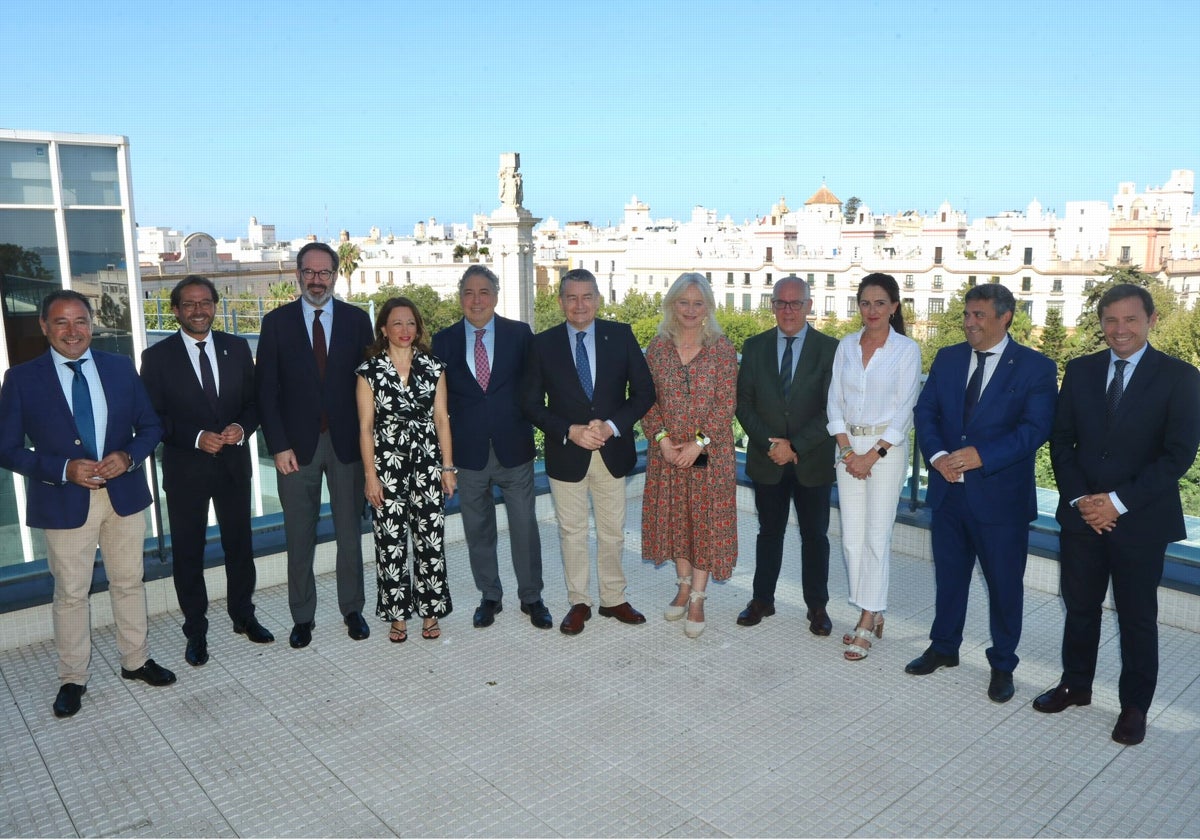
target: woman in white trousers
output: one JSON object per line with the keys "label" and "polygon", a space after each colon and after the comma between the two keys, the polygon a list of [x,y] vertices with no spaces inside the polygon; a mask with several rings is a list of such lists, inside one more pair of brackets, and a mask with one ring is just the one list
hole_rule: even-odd
{"label": "woman in white trousers", "polygon": [[837,438],[838,450],[837,476],[843,553],[848,573],[849,601],[862,611],[854,631],[843,636],[844,658],[851,662],[866,659],[874,638],[882,638],[888,590],[891,544],[897,504],[907,470],[908,435],[912,425],[912,411],[918,395],[921,356],[918,344],[906,336],[897,282],[890,274],[874,273],[861,280],[857,296],[864,329],[843,338],[836,353],[827,407],[828,431]]}

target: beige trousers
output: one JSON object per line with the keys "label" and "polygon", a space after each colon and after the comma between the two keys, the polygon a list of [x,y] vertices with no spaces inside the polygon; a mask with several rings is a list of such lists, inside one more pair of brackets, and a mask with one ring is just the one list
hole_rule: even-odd
{"label": "beige trousers", "polygon": [[109,584],[109,593],[117,629],[117,643],[122,667],[132,671],[140,668],[148,658],[146,601],[143,578],[144,515],[140,512],[123,518],[113,510],[107,490],[92,491],[87,521],[78,529],[45,529],[49,568],[54,580],[54,590],[52,611],[60,682],[84,685],[88,682],[91,653],[91,620],[89,594],[92,582],[96,548],[99,544]]}
{"label": "beige trousers", "polygon": [[567,482],[550,478],[550,486],[558,524],[565,579],[570,603],[591,606],[590,583],[590,561],[588,545],[588,505],[590,495],[597,533],[597,571],[600,606],[613,607],[625,602],[626,581],[622,566],[626,504],[624,477],[614,478],[609,472],[599,452],[594,450],[586,477],[580,482]]}

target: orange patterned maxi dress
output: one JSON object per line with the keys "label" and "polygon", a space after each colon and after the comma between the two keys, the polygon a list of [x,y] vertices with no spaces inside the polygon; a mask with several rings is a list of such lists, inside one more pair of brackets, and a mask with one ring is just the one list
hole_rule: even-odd
{"label": "orange patterned maxi dress", "polygon": [[[656,335],[645,352],[658,398],[641,422],[649,443],[642,518],[642,556],[657,564],[682,558],[698,569],[708,571],[715,580],[730,578],[737,559],[736,487],[734,445],[732,428],[736,399],[737,358],[735,348],[725,336],[715,344],[704,348],[685,366],[672,341]],[[654,437],[663,428],[677,444],[693,439],[698,429],[712,440],[707,449],[708,467],[680,468],[667,464]]]}

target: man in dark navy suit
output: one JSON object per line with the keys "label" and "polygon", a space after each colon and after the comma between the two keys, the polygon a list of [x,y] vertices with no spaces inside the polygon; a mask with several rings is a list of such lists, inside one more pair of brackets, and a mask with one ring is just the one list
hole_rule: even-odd
{"label": "man in dark navy suit", "polygon": [[185,660],[197,668],[208,662],[207,621],[208,595],[203,572],[209,505],[215,509],[224,557],[228,607],[235,631],[258,643],[271,643],[275,637],[258,622],[252,599],[256,582],[251,530],[251,448],[246,441],[258,426],[252,356],[246,339],[211,329],[220,294],[208,278],[190,274],[173,287],[170,303],[181,330],[143,351],[141,376],[164,428],[162,467],[171,537],[174,585],[184,618]]}
{"label": "man in dark navy suit", "polygon": [[655,402],[654,386],[645,358],[629,326],[595,318],[601,299],[594,274],[582,268],[567,272],[559,284],[559,302],[567,322],[535,335],[526,367],[523,404],[526,415],[545,433],[545,462],[558,522],[570,609],[559,629],[568,636],[580,633],[591,616],[590,563],[587,543],[589,498],[594,512],[597,535],[597,572],[601,615],[630,624],[644,623],[645,617],[628,603],[625,594],[626,582],[621,563],[624,543],[625,477],[636,464],[633,426]]}
{"label": "man in dark navy suit", "polygon": [[1158,318],[1150,291],[1132,284],[1117,284],[1103,294],[1098,305],[1099,320],[1109,349],[1071,361],[1066,368],[1050,445],[1059,494],[1061,590],[1066,610],[1062,652],[1063,672],[1058,686],[1035,699],[1034,709],[1048,714],[1090,704],[1100,639],[1102,607],[1111,580],[1119,627],[1122,668],[1119,683],[1120,715],[1111,735],[1114,741],[1132,746],[1145,738],[1146,719],[1156,688],[1158,669],[1158,592],[1167,544],[1186,537],[1178,482],[1194,461],[1200,440],[1200,374],[1194,366],[1159,352],[1148,344],[1148,334]]}
{"label": "man in dark navy suit", "polygon": [[338,268],[338,254],[327,244],[312,241],[299,249],[296,276],[302,297],[267,314],[262,321],[256,369],[259,416],[267,447],[275,462],[287,544],[289,600],[294,626],[288,642],[294,648],[305,648],[311,641],[317,600],[313,566],[323,475],[327,483],[336,541],[336,571],[339,606],[350,637],[358,641],[369,637],[369,627],[361,614],[365,602],[362,551],[362,511],[364,507],[364,474],[360,454],[355,372],[374,333],[367,313],[332,297]]}
{"label": "man in dark navy suit", "polygon": [[433,336],[432,353],[444,362],[461,512],[473,576],[482,598],[472,620],[475,627],[489,627],[502,609],[503,589],[498,570],[496,509],[493,488],[499,487],[503,493],[512,558],[521,608],[536,628],[549,629],[554,621],[542,598],[542,553],[535,508],[533,476],[535,451],[531,424],[521,413],[520,385],[532,332],[527,324],[495,315],[499,285],[496,274],[482,264],[468,267],[458,283],[464,318]]}
{"label": "man in dark navy suit", "polygon": [[40,326],[51,347],[45,354],[8,370],[0,394],[0,466],[28,477],[26,525],[44,529],[49,569],[54,581],[53,618],[60,688],[52,708],[57,718],[77,714],[88,683],[91,657],[90,593],[98,543],[102,554],[116,628],[122,678],[161,687],[175,682],[175,675],[149,658],[147,608],[143,580],[144,510],[152,503],[146,477],[138,468],[163,436],[158,417],[130,359],[91,349],[92,306],[86,297],[69,289],[49,294],[41,304]]}
{"label": "man in dark navy suit", "polygon": [[987,583],[992,646],[986,652],[992,670],[987,695],[996,703],[1008,702],[1014,694],[1013,676],[1023,621],[1023,580],[1028,548],[1028,524],[1037,516],[1034,468],[1036,451],[1048,438],[1054,415],[1057,367],[1049,358],[1012,340],[1007,333],[1016,308],[1012,292],[998,283],[971,287],[964,300],[964,330],[968,341],[939,350],[914,410],[916,436],[930,472],[926,501],[932,509],[932,544],[936,585],[935,613],[928,650],[906,666],[907,673],[919,675],[958,665],[970,585],[976,557]]}

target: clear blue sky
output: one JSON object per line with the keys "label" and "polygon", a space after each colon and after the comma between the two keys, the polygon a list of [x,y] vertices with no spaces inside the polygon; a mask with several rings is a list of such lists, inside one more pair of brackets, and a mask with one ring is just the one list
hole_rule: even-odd
{"label": "clear blue sky", "polygon": [[233,237],[244,233],[249,216],[277,226],[278,236],[365,234],[371,225],[407,235],[417,220],[462,221],[497,207],[498,154],[521,152],[526,205],[536,216],[617,222],[632,193],[649,204],[654,217],[688,218],[697,203],[739,220],[764,214],[781,195],[797,207],[824,182],[843,200],[855,194],[878,212],[933,211],[944,199],[976,216],[1025,207],[1033,197],[1061,212],[1067,200],[1110,200],[1120,180],[1160,186],[1176,168],[1200,170],[1200,59],[1196,50],[1200,5],[1189,2],[813,2],[439,2],[107,2],[4,0],[2,14],[0,128],[124,134],[130,138],[137,222]]}

